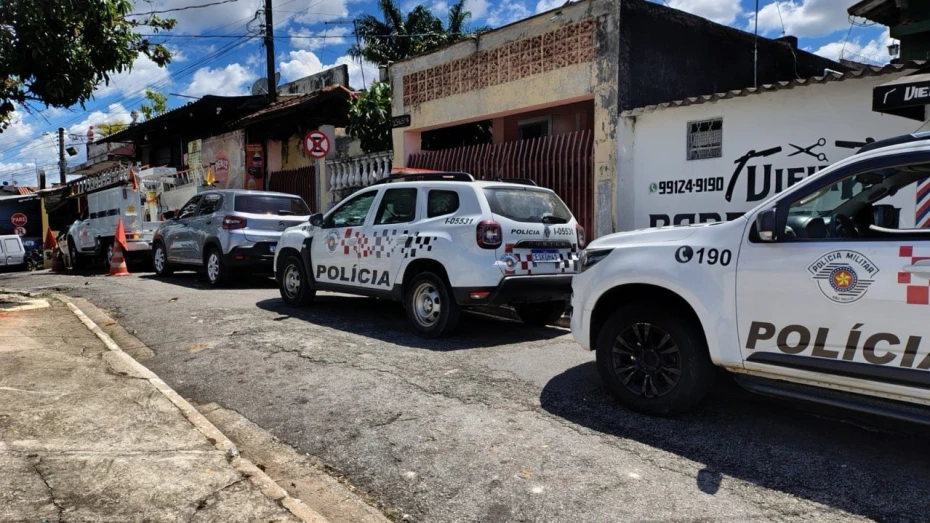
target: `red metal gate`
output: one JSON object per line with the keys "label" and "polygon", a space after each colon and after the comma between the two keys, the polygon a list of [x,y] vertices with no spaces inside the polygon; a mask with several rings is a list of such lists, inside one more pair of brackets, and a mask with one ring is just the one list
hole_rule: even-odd
{"label": "red metal gate", "polygon": [[437,151],[423,151],[409,156],[406,167],[435,170],[468,172],[478,179],[492,180],[496,179],[521,178],[531,179],[540,186],[552,189],[563,199],[587,233],[589,238],[593,237],[593,130],[585,130],[571,133],[505,143],[468,146]]}
{"label": "red metal gate", "polygon": [[301,196],[314,212],[319,212],[316,208],[316,181],[313,167],[303,167],[298,169],[278,171],[271,173],[269,183],[268,190]]}

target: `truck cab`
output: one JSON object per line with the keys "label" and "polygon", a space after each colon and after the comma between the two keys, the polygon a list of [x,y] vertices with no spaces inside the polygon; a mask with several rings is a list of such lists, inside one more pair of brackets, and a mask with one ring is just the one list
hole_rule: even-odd
{"label": "truck cab", "polygon": [[[580,273],[573,281],[572,335],[585,348],[596,351],[598,370],[607,388],[625,406],[648,413],[667,414],[689,410],[705,397],[719,366],[734,374],[742,386],[759,393],[837,406],[927,423],[930,415],[930,325],[925,319],[930,309],[930,229],[921,226],[930,220],[930,133],[921,133],[868,144],[853,156],[835,164],[780,193],[734,221],[682,227],[665,227],[609,235],[592,242],[583,254]],[[902,227],[902,210],[914,209],[913,226]]]}

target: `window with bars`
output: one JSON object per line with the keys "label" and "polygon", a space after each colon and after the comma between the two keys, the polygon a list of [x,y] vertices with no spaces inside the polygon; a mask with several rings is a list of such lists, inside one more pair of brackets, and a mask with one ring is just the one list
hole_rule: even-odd
{"label": "window with bars", "polygon": [[717,119],[693,122],[688,122],[688,137],[687,160],[696,160],[722,157],[722,119]]}

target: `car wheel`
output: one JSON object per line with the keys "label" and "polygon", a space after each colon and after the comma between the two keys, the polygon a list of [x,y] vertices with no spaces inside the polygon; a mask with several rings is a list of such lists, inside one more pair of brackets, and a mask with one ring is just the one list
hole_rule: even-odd
{"label": "car wheel", "polygon": [[222,258],[221,252],[215,246],[208,250],[205,261],[206,274],[209,285],[216,287],[225,284],[228,274],[228,270]]}
{"label": "car wheel", "polygon": [[550,302],[527,304],[515,304],[514,309],[522,321],[529,325],[542,327],[555,324],[562,316],[565,312],[567,305],[566,300]]}
{"label": "car wheel", "polygon": [[82,268],[83,262],[81,255],[77,251],[73,238],[69,237],[67,242],[71,268],[75,270]]}
{"label": "car wheel", "polygon": [[169,264],[167,258],[167,252],[165,246],[160,242],[155,244],[153,251],[153,255],[152,262],[155,273],[159,276],[169,276],[173,273],[173,269]]}
{"label": "car wheel", "polygon": [[634,410],[648,414],[665,415],[688,411],[702,400],[711,387],[714,368],[709,356],[705,339],[699,325],[681,312],[652,305],[631,304],[613,313],[604,324],[598,336],[596,346],[598,370],[609,392],[624,405]]}
{"label": "car wheel", "polygon": [[312,302],[315,296],[316,291],[312,287],[301,259],[293,255],[288,255],[281,266],[279,286],[280,295],[286,304],[293,306],[303,306]]}
{"label": "car wheel", "polygon": [[444,336],[454,331],[457,326],[461,316],[461,309],[452,297],[447,285],[441,277],[431,272],[425,272],[418,275],[409,286],[405,298],[405,306],[408,317],[416,330],[427,337],[435,338]]}
{"label": "car wheel", "polygon": [[104,268],[108,273],[112,266],[112,260],[114,252],[114,248],[115,242],[108,242],[106,247],[104,259]]}

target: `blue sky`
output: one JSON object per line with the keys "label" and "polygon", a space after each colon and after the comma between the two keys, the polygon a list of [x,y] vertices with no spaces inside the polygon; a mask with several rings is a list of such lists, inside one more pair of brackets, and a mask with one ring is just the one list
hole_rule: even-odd
{"label": "blue sky", "polygon": [[[46,169],[52,179],[57,179],[57,127],[65,127],[68,132],[84,137],[90,125],[116,121],[130,121],[130,111],[143,103],[142,91],[151,86],[169,95],[169,107],[177,107],[206,94],[247,95],[252,84],[266,73],[265,52],[256,33],[261,22],[254,17],[263,0],[229,0],[220,5],[163,14],[179,20],[173,36],[156,39],[165,42],[176,55],[172,63],[163,70],[142,56],[131,71],[114,75],[109,85],[99,85],[94,98],[83,108],[35,110],[18,109],[12,126],[0,135],[0,181],[15,181],[21,185],[35,185],[36,166]],[[378,70],[371,64],[360,65],[345,54],[351,39],[351,25],[344,22],[362,13],[376,13],[378,5],[372,0],[275,0],[276,67],[285,83],[341,63],[349,64],[352,87],[360,88],[376,76]],[[856,0],[760,0],[759,33],[774,38],[786,34],[798,36],[800,47],[833,59],[844,58],[875,64],[887,63],[888,31],[882,26],[861,27],[863,19],[852,25],[845,11]],[[563,5],[565,0],[467,0],[474,24],[496,27]],[[740,29],[752,30],[755,0],[653,0]],[[136,0],[136,12],[171,9],[214,2],[218,0]],[[423,2],[444,19],[449,0],[427,0]],[[71,139],[81,153],[69,159],[71,165],[84,162],[84,147]],[[414,0],[400,0],[400,4],[406,11],[419,3]]]}

